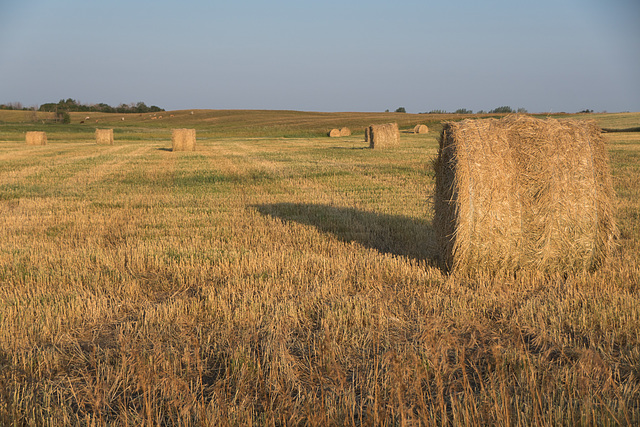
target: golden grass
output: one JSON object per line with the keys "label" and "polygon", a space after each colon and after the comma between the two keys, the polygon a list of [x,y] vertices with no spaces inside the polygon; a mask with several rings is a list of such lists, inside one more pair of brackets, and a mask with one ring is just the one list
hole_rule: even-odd
{"label": "golden grass", "polygon": [[594,272],[553,276],[529,274],[468,278],[444,274],[435,264],[436,248],[429,201],[435,181],[428,167],[438,148],[433,136],[407,134],[401,146],[389,151],[362,150],[361,137],[345,137],[338,144],[325,138],[199,139],[199,151],[176,156],[164,149],[167,140],[127,142],[114,146],[98,146],[81,141],[52,144],[37,150],[15,140],[0,147],[0,425],[279,425],[502,424],[637,425],[640,421],[640,222],[640,141],[608,136],[617,200],[620,246],[608,266]]}

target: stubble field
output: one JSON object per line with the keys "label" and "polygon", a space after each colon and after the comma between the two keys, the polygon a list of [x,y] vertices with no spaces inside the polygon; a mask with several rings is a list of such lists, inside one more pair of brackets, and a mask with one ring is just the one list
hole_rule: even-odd
{"label": "stubble field", "polygon": [[[534,273],[463,278],[439,270],[433,237],[431,202],[434,180],[431,163],[437,152],[438,117],[427,135],[402,134],[401,148],[381,151],[367,149],[359,129],[374,118],[354,114],[324,119],[291,113],[251,119],[187,113],[165,126],[140,117],[118,122],[120,116],[100,118],[105,127],[115,127],[115,146],[96,146],[90,127],[22,123],[6,116],[0,130],[0,425],[405,425],[456,424],[540,425],[561,424],[640,424],[640,133],[607,133],[617,203],[619,247],[609,264],[597,271],[566,276],[545,276]],[[197,152],[171,152],[170,127],[198,128]],[[605,127],[631,128],[640,122],[638,114],[593,116]],[[320,137],[331,120],[351,126],[355,135],[341,138]],[[24,130],[47,130],[50,144],[40,147],[24,145]],[[406,130],[423,117],[380,115],[380,123],[398,117]]]}

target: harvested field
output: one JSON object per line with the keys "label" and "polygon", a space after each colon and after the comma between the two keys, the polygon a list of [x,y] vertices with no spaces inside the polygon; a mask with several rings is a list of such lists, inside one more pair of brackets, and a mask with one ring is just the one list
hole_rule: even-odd
{"label": "harvested field", "polygon": [[[432,204],[436,177],[429,166],[438,153],[437,123],[427,135],[402,134],[402,144],[389,151],[368,150],[358,138],[327,140],[326,130],[348,122],[354,130],[379,120],[366,115],[360,124],[332,115],[307,126],[313,137],[290,134],[290,130],[268,128],[266,137],[248,136],[233,136],[229,123],[237,118],[236,112],[175,112],[171,126],[198,128],[198,151],[178,155],[169,151],[169,124],[113,115],[118,145],[95,145],[93,130],[78,125],[2,124],[0,154],[0,425],[640,425],[640,137],[638,133],[604,133],[615,193],[613,215],[621,232],[607,263],[592,271],[456,274],[439,267]],[[42,148],[24,145],[24,132],[43,128],[54,142]],[[628,128],[638,126],[631,116],[606,115],[611,127]],[[230,116],[222,137],[208,119]],[[316,115],[268,113],[273,121]],[[246,123],[265,123],[262,113],[246,118]],[[402,126],[410,132],[418,118]]]}

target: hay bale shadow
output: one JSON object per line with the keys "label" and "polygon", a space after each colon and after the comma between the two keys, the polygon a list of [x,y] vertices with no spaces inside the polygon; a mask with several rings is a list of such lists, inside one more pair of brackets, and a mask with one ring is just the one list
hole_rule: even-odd
{"label": "hay bale shadow", "polygon": [[295,222],[315,227],[322,232],[331,234],[344,242],[355,242],[384,254],[406,257],[414,260],[425,261],[434,266],[438,266],[438,252],[435,239],[435,235],[431,222],[422,219],[364,211],[358,209],[317,204],[293,203],[258,204],[253,206],[259,213],[290,222]]}
{"label": "hay bale shadow", "polygon": [[173,150],[171,148],[161,147],[156,149],[159,151],[163,151],[172,152]]}
{"label": "hay bale shadow", "polygon": [[602,132],[605,133],[624,132],[630,133],[631,132],[640,132],[640,127],[633,127],[631,128],[602,128]]}

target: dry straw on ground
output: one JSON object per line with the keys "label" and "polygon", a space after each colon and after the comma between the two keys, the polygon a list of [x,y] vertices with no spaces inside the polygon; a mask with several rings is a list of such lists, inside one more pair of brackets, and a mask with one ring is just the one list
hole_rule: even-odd
{"label": "dry straw on ground", "polygon": [[429,130],[427,126],[423,124],[419,124],[414,127],[414,133],[417,134],[427,134]]}
{"label": "dry straw on ground", "polygon": [[369,126],[369,138],[370,148],[374,149],[391,147],[399,145],[400,134],[397,123],[387,123],[389,124],[373,125]]}
{"label": "dry straw on ground", "polygon": [[45,132],[39,131],[28,131],[30,132],[26,132],[26,144],[29,145],[46,145],[47,143],[47,137]]}
{"label": "dry straw on ground", "polygon": [[501,119],[471,120],[445,123],[441,134],[439,154],[435,163],[436,185],[434,227],[438,236],[442,260],[449,269],[465,271],[533,269],[547,271],[567,271],[593,268],[603,261],[612,249],[616,228],[614,221],[612,180],[608,163],[608,157],[600,130],[594,123],[551,119],[543,120],[521,115],[513,115]]}
{"label": "dry straw on ground", "polygon": [[351,135],[351,131],[350,129],[346,127],[342,127],[339,132],[340,132],[340,136],[349,136]]}
{"label": "dry straw on ground", "polygon": [[333,129],[329,132],[328,136],[331,137],[340,137],[340,130],[338,129]]}
{"label": "dry straw on ground", "polygon": [[96,139],[96,143],[100,145],[113,145],[114,143],[113,129],[96,129],[95,134]]}
{"label": "dry straw on ground", "polygon": [[196,133],[195,129],[172,129],[172,151],[196,151]]}

